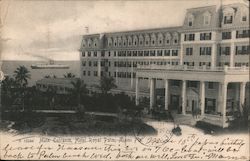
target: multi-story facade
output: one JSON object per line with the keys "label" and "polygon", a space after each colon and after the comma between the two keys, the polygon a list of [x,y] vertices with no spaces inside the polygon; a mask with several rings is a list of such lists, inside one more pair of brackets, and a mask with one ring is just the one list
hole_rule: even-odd
{"label": "multi-story facade", "polygon": [[150,101],[149,108],[153,108],[158,104],[164,102],[165,106],[162,108],[181,111],[183,115],[190,113],[197,109],[204,120],[224,127],[227,126],[227,121],[235,111],[242,110],[242,105],[249,105],[249,85],[249,55],[250,51],[249,42],[250,33],[249,26],[249,10],[248,6],[239,3],[220,7],[212,6],[188,9],[182,26],[168,28],[141,30],[88,35],[84,35],[82,41],[80,50],[81,60],[81,77],[90,87],[94,87],[99,84],[100,77],[104,75],[111,76],[115,79],[118,87],[115,91],[121,91],[134,96],[136,104],[140,103],[142,97],[149,97]]}

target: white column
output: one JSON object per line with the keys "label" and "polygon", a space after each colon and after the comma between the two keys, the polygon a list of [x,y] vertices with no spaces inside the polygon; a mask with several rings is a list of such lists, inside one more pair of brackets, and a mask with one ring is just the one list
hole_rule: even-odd
{"label": "white column", "polygon": [[217,49],[217,43],[213,43],[212,47],[211,58],[211,65],[212,69],[214,67],[216,67],[216,63]]}
{"label": "white column", "polygon": [[185,116],[186,112],[186,80],[183,80],[182,83],[182,114],[184,114]]}
{"label": "white column", "polygon": [[230,67],[233,67],[234,65],[234,60],[235,50],[235,46],[234,42],[231,42],[230,56],[230,65],[229,63]]}
{"label": "white column", "polygon": [[[183,55],[184,52],[183,51],[184,49],[182,44],[181,43],[180,53],[180,57],[179,55],[180,59],[180,65],[183,65],[183,59],[184,55],[183,57],[184,53]],[[169,59],[172,60],[172,59],[173,58]],[[171,65],[172,65],[172,64],[171,63]]]}
{"label": "white column", "polygon": [[157,81],[153,78],[150,78],[150,109],[154,109],[153,108],[155,104],[155,81]]}
{"label": "white column", "polygon": [[[131,81],[130,79],[131,83],[130,81],[131,89],[133,89],[133,71],[134,73],[133,65],[131,67]],[[133,64],[133,60],[132,63]]]}
{"label": "white column", "polygon": [[136,89],[135,93],[136,91],[136,96],[135,100],[136,102],[136,106],[140,105],[139,104],[139,79],[140,78],[136,77]]}
{"label": "white column", "polygon": [[225,82],[220,84],[221,86],[221,98],[220,102],[221,102],[220,106],[222,115],[222,121],[223,127],[225,127],[226,115],[227,98],[227,84],[229,83]]}
{"label": "white column", "polygon": [[200,83],[200,104],[201,114],[203,117],[205,110],[205,83],[206,82],[202,81]]}
{"label": "white column", "polygon": [[244,106],[245,100],[245,92],[246,82],[241,82],[240,85],[240,107],[241,113],[243,111],[242,106],[243,104]]}
{"label": "white column", "polygon": [[167,78],[165,81],[165,110],[168,110],[168,103],[169,105],[168,100],[169,86],[169,81]]}
{"label": "white column", "polygon": [[101,59],[98,59],[98,77],[101,77]]}

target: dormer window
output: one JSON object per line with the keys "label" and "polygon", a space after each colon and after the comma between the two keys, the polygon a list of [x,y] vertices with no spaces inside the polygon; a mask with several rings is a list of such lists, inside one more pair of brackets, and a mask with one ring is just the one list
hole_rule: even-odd
{"label": "dormer window", "polygon": [[232,24],[233,22],[234,13],[234,9],[229,7],[230,8],[225,8],[223,11],[223,23],[226,24]]}
{"label": "dormer window", "polygon": [[165,38],[165,44],[168,45],[170,44],[171,37],[170,33],[166,33]]}
{"label": "dormer window", "polygon": [[204,20],[203,24],[205,25],[209,25],[211,20],[211,14],[209,12],[205,12],[203,16]]}
{"label": "dormer window", "polygon": [[231,15],[227,15],[229,16],[224,16],[224,24],[232,24],[233,18],[233,16]]}
{"label": "dormer window", "polygon": [[173,36],[173,43],[176,44],[178,43],[178,33],[174,33]]}
{"label": "dormer window", "polygon": [[193,26],[194,16],[193,15],[189,15],[188,18],[188,26],[191,26],[189,27]]}

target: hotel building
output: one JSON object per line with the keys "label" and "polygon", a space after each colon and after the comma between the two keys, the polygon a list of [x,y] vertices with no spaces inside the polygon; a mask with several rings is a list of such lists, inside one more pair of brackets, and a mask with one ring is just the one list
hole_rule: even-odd
{"label": "hotel building", "polygon": [[224,127],[228,126],[228,121],[232,118],[235,111],[242,111],[242,105],[249,106],[249,55],[250,51],[249,40],[250,35],[249,24],[249,8],[246,4],[236,3],[238,4],[224,5],[220,7],[214,6],[210,6],[187,9],[185,18],[182,26],[165,28],[140,30],[86,35],[83,36],[80,49],[81,65],[81,77],[90,89],[95,89],[99,82],[101,77],[105,75],[110,76],[114,78],[118,87],[112,92],[124,92],[133,97],[137,105],[147,98],[149,99],[148,108],[152,109],[158,107],[162,103],[162,108],[180,111],[181,115],[189,115],[197,108],[203,121]]}

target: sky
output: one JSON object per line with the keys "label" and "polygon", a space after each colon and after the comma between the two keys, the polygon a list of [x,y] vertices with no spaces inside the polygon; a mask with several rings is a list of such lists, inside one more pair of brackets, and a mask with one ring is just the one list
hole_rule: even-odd
{"label": "sky", "polygon": [[[1,4],[1,17],[3,25],[1,29],[2,43],[2,50],[0,59],[5,60],[44,60],[48,59],[61,60],[79,60],[79,54],[78,49],[80,48],[81,36],[86,33],[86,27],[89,27],[89,34],[94,33],[100,33],[131,30],[156,28],[176,26],[181,26],[185,15],[186,9],[191,8],[213,5],[219,6],[220,0],[164,0],[150,1],[132,0],[128,1],[112,0],[105,1],[99,0],[90,1],[86,0],[36,0],[0,0]],[[245,0],[221,0],[222,4],[227,4],[241,2]]]}

